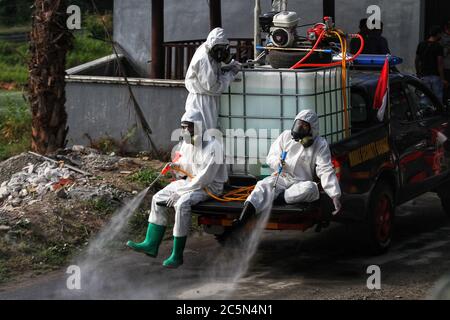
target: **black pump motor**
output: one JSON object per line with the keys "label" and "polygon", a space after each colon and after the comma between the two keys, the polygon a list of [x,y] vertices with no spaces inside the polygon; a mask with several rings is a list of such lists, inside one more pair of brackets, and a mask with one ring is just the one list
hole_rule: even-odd
{"label": "black pump motor", "polygon": [[272,12],[265,13],[259,16],[259,21],[261,29],[263,32],[268,33],[270,32],[270,29],[273,25],[273,19],[275,15],[279,13],[279,11],[270,11]]}

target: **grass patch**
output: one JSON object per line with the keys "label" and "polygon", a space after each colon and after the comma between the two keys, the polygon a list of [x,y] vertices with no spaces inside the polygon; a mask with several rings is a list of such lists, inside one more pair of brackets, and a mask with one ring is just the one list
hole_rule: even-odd
{"label": "grass patch", "polygon": [[97,214],[101,216],[106,216],[113,213],[117,208],[118,206],[114,203],[104,198],[95,198],[97,199],[92,199],[88,201],[87,206],[93,210]]}
{"label": "grass patch", "polygon": [[8,281],[10,277],[10,272],[6,265],[5,261],[2,258],[0,261],[0,283],[3,283]]}
{"label": "grass patch", "polygon": [[0,161],[25,151],[29,150],[31,135],[31,114],[27,104],[22,98],[20,93],[0,92]]}
{"label": "grass patch", "polygon": [[41,266],[41,263],[48,267],[61,266],[65,264],[72,255],[74,249],[72,245],[65,243],[63,244],[58,244],[43,248],[36,254],[37,261]]}
{"label": "grass patch", "polygon": [[[130,181],[137,182],[143,187],[146,187],[150,185],[158,176],[160,172],[154,169],[150,168],[145,168],[135,173],[129,177]],[[168,185],[169,182],[165,176],[163,176],[153,185],[153,189],[157,189],[158,190],[163,188]]]}
{"label": "grass patch", "polygon": [[145,238],[148,225],[148,219],[149,213],[148,211],[143,209],[139,209],[130,219],[128,223],[129,231],[129,236],[131,239],[135,239],[136,241],[140,241]]}
{"label": "grass patch", "polygon": [[29,58],[28,53],[28,43],[15,43],[3,41],[0,41],[0,70],[2,70],[0,73],[0,82],[9,83],[13,82],[22,85],[26,84],[28,77],[28,71],[27,62]]}

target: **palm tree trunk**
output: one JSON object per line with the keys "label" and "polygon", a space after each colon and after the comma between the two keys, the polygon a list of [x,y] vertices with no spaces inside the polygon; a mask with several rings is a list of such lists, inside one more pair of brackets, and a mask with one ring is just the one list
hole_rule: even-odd
{"label": "palm tree trunk", "polygon": [[32,21],[32,29],[30,37],[30,47],[31,59],[29,63],[29,100],[31,105],[32,119],[32,150],[41,154],[47,154],[65,146],[67,131],[67,114],[65,110],[65,74],[66,54],[72,46],[73,37],[66,25],[67,17],[66,11],[67,7],[64,0],[35,0]]}

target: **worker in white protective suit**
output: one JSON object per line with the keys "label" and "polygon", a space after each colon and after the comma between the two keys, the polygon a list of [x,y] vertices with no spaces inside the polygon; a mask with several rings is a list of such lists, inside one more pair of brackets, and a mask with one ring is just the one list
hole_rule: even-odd
{"label": "worker in white protective suit", "polygon": [[[205,130],[218,128],[218,120],[219,98],[222,93],[226,91],[240,69],[240,64],[232,59],[230,54],[229,43],[222,28],[215,28],[209,34],[206,41],[196,51],[189,66],[185,79],[185,86],[189,93],[185,106],[185,113],[182,117],[181,121],[189,119],[194,114],[201,113],[203,124]],[[228,64],[228,71],[222,71],[221,67],[222,63]]]}
{"label": "worker in white protective suit", "polygon": [[222,195],[224,184],[228,179],[226,167],[224,163],[222,143],[212,138],[208,141],[202,141],[203,135],[200,130],[201,124],[200,117],[192,118],[182,121],[183,140],[180,144],[179,151],[181,158],[171,166],[176,166],[193,176],[174,181],[153,196],[146,238],[143,242],[139,243],[128,241],[127,245],[133,249],[143,252],[152,257],[156,257],[168,223],[169,207],[173,207],[175,211],[175,223],[173,229],[174,244],[171,256],[163,262],[163,267],[176,268],[183,263],[183,253],[191,222],[191,206],[206,200],[210,197],[206,190],[217,196]]}
{"label": "worker in white protective suit", "polygon": [[[271,146],[266,162],[276,173],[258,182],[255,188],[246,201],[240,218],[234,222],[236,226],[243,225],[252,216],[269,209],[275,199],[279,202],[291,204],[316,201],[320,198],[318,184],[313,181],[315,173],[319,178],[323,189],[333,201],[335,208],[334,215],[341,209],[340,199],[341,195],[340,185],[331,161],[331,154],[327,141],[319,135],[319,122],[316,113],[310,110],[304,110],[299,113],[295,119],[292,129],[283,132]],[[275,187],[277,172],[280,164],[284,167]],[[288,152],[285,160],[280,159],[283,151]]]}

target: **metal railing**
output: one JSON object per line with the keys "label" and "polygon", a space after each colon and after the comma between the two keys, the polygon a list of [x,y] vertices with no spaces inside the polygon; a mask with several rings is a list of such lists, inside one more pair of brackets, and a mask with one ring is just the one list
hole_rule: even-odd
{"label": "metal railing", "polygon": [[0,34],[0,41],[16,42],[20,43],[21,42],[27,42],[29,39],[29,32],[19,32],[15,33],[10,33]]}
{"label": "metal railing", "polygon": [[[184,79],[190,62],[196,50],[205,40],[189,40],[187,41],[168,42],[164,43],[165,60],[164,73],[165,79],[180,80]],[[245,62],[249,59],[253,59],[253,40],[245,38],[237,38],[233,39],[229,39],[230,43],[231,52],[236,55],[236,60],[240,62]]]}

